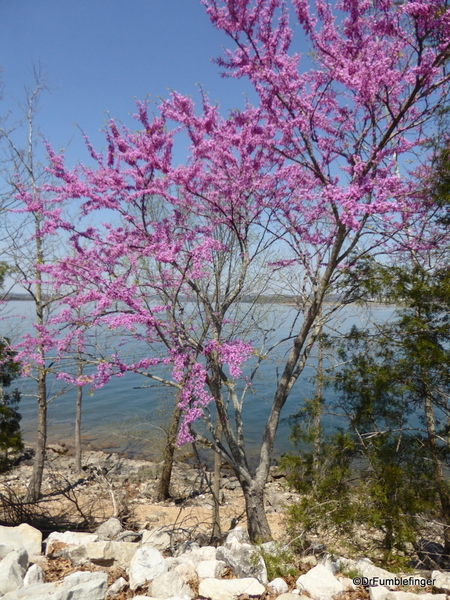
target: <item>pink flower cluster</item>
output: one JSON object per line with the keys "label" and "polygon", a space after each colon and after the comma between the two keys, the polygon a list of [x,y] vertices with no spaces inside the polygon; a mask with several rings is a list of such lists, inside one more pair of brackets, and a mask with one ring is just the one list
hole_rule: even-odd
{"label": "pink flower cluster", "polygon": [[238,339],[219,343],[215,340],[211,340],[204,348],[203,352],[207,357],[213,350],[217,352],[220,362],[228,365],[230,374],[235,379],[241,377],[242,373],[242,365],[249,357],[252,353],[253,348],[251,344]]}
{"label": "pink flower cluster", "polygon": [[[264,264],[269,280],[277,270],[298,268],[302,296],[317,300],[320,281],[327,290],[353,265],[355,250],[391,253],[406,244],[416,248],[434,243],[424,235],[428,209],[410,164],[423,149],[429,123],[442,106],[449,85],[450,14],[443,0],[400,2],[393,0],[340,0],[333,5],[326,0],[202,0],[213,24],[228,35],[233,46],[217,61],[227,76],[248,78],[259,101],[223,116],[203,92],[199,109],[190,98],[174,93],[159,105],[151,119],[146,102],[137,104],[138,131],[110,121],[106,131],[107,150],[102,155],[86,140],[94,165],[66,169],[63,157],[49,149],[50,169],[56,182],[31,195],[23,187],[17,196],[27,211],[39,213],[45,221],[41,235],[55,235],[62,229],[70,235],[70,250],[54,264],[39,265],[39,269],[65,297],[59,325],[65,327],[64,334],[42,329],[24,339],[20,356],[41,365],[46,349],[55,348],[62,355],[74,347],[83,352],[83,331],[110,328],[147,342],[149,356],[131,363],[118,354],[99,364],[91,385],[104,385],[113,376],[158,365],[172,365],[172,380],[181,386],[180,403],[184,413],[179,442],[191,439],[190,426],[213,399],[208,384],[212,359],[228,366],[230,377],[238,379],[253,347],[240,335],[225,336],[231,307],[248,293],[253,270]],[[309,59],[293,50],[296,29],[291,23],[299,23],[310,46]],[[183,165],[173,159],[174,144],[189,138],[189,157]],[[64,204],[79,205],[79,220],[70,224],[62,218]],[[113,224],[100,224],[94,213],[113,210]]]}

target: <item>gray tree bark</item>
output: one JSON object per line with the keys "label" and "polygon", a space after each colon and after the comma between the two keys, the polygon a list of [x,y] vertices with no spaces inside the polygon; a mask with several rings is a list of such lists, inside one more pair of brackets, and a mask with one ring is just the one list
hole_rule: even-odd
{"label": "gray tree bark", "polygon": [[[38,351],[40,358],[40,363],[37,367],[37,392],[38,414],[38,423],[36,443],[36,452],[33,465],[32,475],[27,489],[26,500],[33,503],[39,499],[41,491],[44,467],[46,455],[47,429],[47,388],[46,384],[47,372],[45,366],[45,351],[43,345],[38,345]],[[42,327],[45,321],[44,316],[44,305],[42,289],[42,275],[39,269],[35,269],[35,288],[34,299],[36,310],[36,322],[38,326]],[[35,229],[36,237],[35,241],[36,257],[36,264],[44,264],[44,255],[40,233],[42,218],[39,214],[35,214]],[[31,169],[31,177],[33,177],[33,172]],[[33,190],[35,184],[33,178]]]}
{"label": "gray tree bark", "polygon": [[43,476],[46,454],[47,430],[47,412],[46,389],[46,375],[42,370],[38,375],[38,422],[37,427],[36,450],[33,465],[32,473],[25,498],[26,502],[35,502],[40,498]]}
{"label": "gray tree bark", "polygon": [[163,465],[161,475],[158,481],[155,497],[155,502],[161,502],[170,498],[170,486],[174,455],[176,444],[177,435],[181,414],[178,404],[178,393],[177,397],[166,442],[164,450]]}
{"label": "gray tree bark", "polygon": [[[81,430],[82,401],[83,397],[83,386],[79,385],[77,388],[76,409],[75,424],[75,470],[79,475],[82,471],[82,453]],[[81,362],[80,356],[78,356],[77,375],[80,376],[83,374],[83,366]]]}

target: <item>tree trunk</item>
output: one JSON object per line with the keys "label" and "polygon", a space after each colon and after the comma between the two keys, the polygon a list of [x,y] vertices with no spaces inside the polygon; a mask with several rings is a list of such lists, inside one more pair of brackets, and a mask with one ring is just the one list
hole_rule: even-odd
{"label": "tree trunk", "polygon": [[[35,502],[40,498],[46,452],[47,432],[47,398],[46,379],[47,373],[45,367],[45,352],[42,342],[38,347],[38,352],[40,361],[37,367],[37,392],[38,414],[38,424],[36,445],[36,451],[31,478],[28,487],[26,495],[26,501],[31,502]],[[42,287],[42,274],[39,269],[35,269],[34,275],[36,279],[35,288],[35,296],[36,324],[41,328],[44,324],[44,307]],[[35,225],[36,263],[40,265],[44,264],[44,256],[41,235],[41,226],[43,218],[40,214],[34,213]],[[33,177],[32,180],[33,188],[35,191],[35,182]]]}
{"label": "tree trunk", "polygon": [[321,446],[321,426],[323,407],[322,386],[323,388],[323,351],[322,328],[320,324],[318,334],[318,361],[317,370],[316,389],[314,403],[313,430],[314,441],[313,442],[313,470],[315,483],[317,483],[319,473],[320,463],[319,457]]}
{"label": "tree trunk", "polygon": [[[82,457],[81,434],[81,416],[82,402],[83,390],[82,386],[78,386],[77,389],[76,410],[75,423],[75,470],[78,475],[82,472]],[[82,366],[79,365],[79,375],[83,374],[82,373]]]}
{"label": "tree trunk", "polygon": [[442,462],[439,455],[439,447],[436,432],[435,418],[433,408],[433,400],[431,395],[428,390],[425,393],[425,413],[428,437],[432,459],[434,474],[441,506],[442,519],[444,524],[444,545],[446,553],[450,555],[450,493],[445,478],[443,470]]}
{"label": "tree trunk", "polygon": [[[222,383],[221,372],[222,366],[217,352],[213,351],[210,358],[211,362],[212,375],[208,384],[215,400],[216,408],[216,438],[221,445],[223,434],[223,427],[222,423],[223,415],[221,414],[222,400]],[[212,538],[218,539],[221,533],[220,520],[220,488],[221,466],[222,457],[219,452],[215,451],[214,456],[214,465],[212,490],[213,500],[213,519]]]}
{"label": "tree trunk", "polygon": [[178,429],[181,415],[181,411],[178,405],[178,395],[177,395],[175,405],[167,438],[166,444],[164,449],[163,466],[161,476],[159,479],[155,495],[155,501],[160,502],[166,500],[170,497],[170,488],[171,476],[173,465],[173,460],[175,449]]}
{"label": "tree trunk", "polygon": [[46,389],[46,375],[40,367],[38,374],[38,422],[35,459],[34,460],[32,473],[25,498],[27,502],[35,502],[40,498],[43,475],[46,452],[47,432],[47,412]]}
{"label": "tree trunk", "polygon": [[250,485],[243,481],[242,486],[244,495],[246,510],[248,534],[252,543],[259,543],[272,540],[271,532],[265,511],[264,502],[264,490],[254,482]]}
{"label": "tree trunk", "polygon": [[[219,453],[215,451],[214,456],[213,494],[213,529],[212,534],[213,538],[219,538],[221,533],[220,520],[220,490],[221,468],[222,459]],[[222,428],[219,415],[217,412],[216,434],[220,443],[222,440]]]}
{"label": "tree trunk", "polygon": [[[341,224],[332,248],[331,254],[325,272],[318,283],[318,288],[314,295],[310,308],[304,315],[304,320],[288,354],[283,371],[276,390],[268,418],[263,433],[259,462],[256,472],[256,478],[260,490],[263,490],[268,478],[273,453],[274,443],[281,412],[291,391],[293,386],[303,371],[313,343],[315,339],[314,335],[310,335],[312,329],[320,316],[325,295],[331,277],[339,261],[339,254],[347,234],[345,226]],[[255,519],[261,523],[263,533],[267,528],[268,534],[263,534],[264,538],[271,539],[265,512],[261,519],[255,515]],[[255,508],[256,513],[261,509]],[[249,504],[248,509],[252,510]]]}

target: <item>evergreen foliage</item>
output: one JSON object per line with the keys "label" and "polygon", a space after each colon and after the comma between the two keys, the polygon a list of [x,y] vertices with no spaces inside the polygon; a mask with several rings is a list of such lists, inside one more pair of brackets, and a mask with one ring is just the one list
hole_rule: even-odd
{"label": "evergreen foliage", "polygon": [[[340,359],[341,367],[329,385],[333,385],[339,398],[339,411],[347,417],[347,429],[328,437],[321,432],[319,458],[310,451],[301,451],[298,456],[285,458],[284,466],[290,469],[292,482],[304,493],[302,501],[291,509],[291,525],[296,531],[300,526],[312,531],[347,533],[350,546],[356,548],[357,530],[361,525],[379,531],[380,549],[386,562],[392,559],[394,555],[407,554],[415,543],[425,514],[442,523],[445,546],[449,552],[450,493],[445,474],[449,456],[450,338],[450,274],[445,267],[423,268],[416,262],[388,270],[381,266],[373,266],[370,279],[361,281],[372,292],[378,286],[398,307],[393,319],[381,325],[373,324],[370,330],[352,329],[345,339],[328,342]],[[298,419],[293,432],[296,442],[309,441],[305,417],[311,416],[311,406],[307,405],[302,421]]]}
{"label": "evergreen foliage", "polygon": [[20,401],[20,391],[16,389],[6,392],[4,388],[9,388],[14,380],[20,376],[20,366],[14,359],[16,353],[9,349],[9,342],[6,338],[0,341],[0,450],[1,454],[0,463],[0,470],[7,468],[8,450],[20,450],[23,446],[20,428],[20,422],[21,416],[18,411],[18,405]]}

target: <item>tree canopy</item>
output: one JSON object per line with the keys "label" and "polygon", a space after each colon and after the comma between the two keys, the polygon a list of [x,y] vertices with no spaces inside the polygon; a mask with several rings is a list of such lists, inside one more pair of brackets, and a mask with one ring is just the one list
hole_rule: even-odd
{"label": "tree canopy", "polygon": [[[179,405],[183,413],[178,442],[201,438],[193,425],[198,418],[206,419],[210,445],[233,467],[244,491],[251,539],[271,537],[262,502],[280,414],[305,365],[324,319],[332,309],[324,306],[325,295],[370,254],[394,255],[408,247],[411,251],[436,242],[443,231],[427,227],[432,204],[407,161],[418,161],[432,121],[445,103],[449,78],[446,67],[450,48],[450,13],[442,0],[408,2],[347,0],[332,4],[318,0],[312,6],[305,0],[202,0],[214,26],[226,32],[233,46],[217,62],[227,76],[248,78],[256,93],[258,102],[224,116],[203,92],[199,110],[191,99],[174,92],[158,106],[152,118],[147,103],[137,102],[137,130],[131,130],[112,119],[106,129],[107,150],[99,153],[88,142],[93,164],[67,169],[62,156],[49,149],[50,169],[56,183],[31,190],[24,186],[17,195],[27,210],[41,214],[44,221],[39,236],[70,232],[71,251],[55,263],[39,265],[39,272],[50,278],[59,290],[71,290],[57,319],[68,325],[64,340],[51,338],[49,328],[41,327],[36,338],[27,340],[30,353],[35,343],[64,350],[90,325],[145,332],[150,354],[132,364],[118,354],[99,364],[96,375],[79,379],[66,375],[75,384],[101,385],[131,369],[158,378],[153,370],[161,364],[171,368],[170,384],[179,390]],[[261,441],[261,450],[256,473],[251,468],[246,454],[242,403],[250,381],[242,378],[243,366],[257,354],[249,327],[242,329],[239,302],[256,283],[255,273],[263,263],[267,289],[277,290],[284,271],[295,290],[298,319],[293,329]],[[188,137],[190,154],[183,165],[174,160],[174,144]],[[224,443],[219,439],[208,408],[215,403],[224,432]],[[311,53],[307,60],[295,51],[295,36],[307,39]],[[79,221],[65,220],[63,209],[67,203],[79,205]],[[89,303],[93,311],[81,318],[78,309]],[[345,290],[340,293],[338,305],[346,302]]]}

